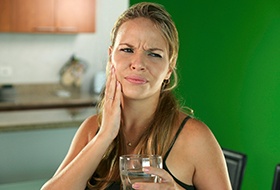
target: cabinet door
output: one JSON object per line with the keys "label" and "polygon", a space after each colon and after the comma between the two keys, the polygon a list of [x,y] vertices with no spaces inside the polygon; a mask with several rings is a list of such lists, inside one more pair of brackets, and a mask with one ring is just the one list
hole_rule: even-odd
{"label": "cabinet door", "polygon": [[0,0],[0,32],[9,32],[10,30],[10,26],[11,10],[11,1],[9,0]]}
{"label": "cabinet door", "polygon": [[12,31],[17,32],[51,32],[55,31],[54,20],[54,0],[11,0],[13,1],[13,5],[14,11],[12,19]]}
{"label": "cabinet door", "polygon": [[56,0],[56,6],[55,4],[56,10],[55,9],[56,17],[56,22],[57,32],[67,32],[71,33],[88,32],[94,32],[95,30],[95,16],[96,18],[95,12],[96,8],[95,7],[95,0]]}

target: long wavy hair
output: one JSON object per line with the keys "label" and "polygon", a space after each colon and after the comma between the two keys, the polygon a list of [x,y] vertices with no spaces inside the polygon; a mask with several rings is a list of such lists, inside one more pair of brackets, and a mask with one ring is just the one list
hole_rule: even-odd
{"label": "long wavy hair", "polygon": [[[164,156],[169,148],[171,141],[171,135],[172,129],[178,120],[178,116],[180,111],[180,107],[175,97],[172,92],[172,90],[177,84],[176,64],[177,60],[179,47],[178,34],[176,27],[169,13],[165,10],[163,6],[155,3],[142,2],[132,6],[121,15],[116,22],[111,32],[111,46],[115,45],[116,36],[121,25],[125,22],[132,19],[143,17],[151,20],[160,31],[162,31],[163,38],[167,41],[169,48],[169,60],[170,64],[169,66],[172,71],[171,80],[164,80],[163,82],[158,104],[152,120],[146,130],[141,137],[139,142],[135,149],[138,154],[155,154]],[[119,166],[119,156],[126,153],[124,152],[125,148],[124,135],[121,129],[118,135],[108,148],[95,172],[89,182],[87,187],[90,189],[104,189],[110,185],[111,183],[120,181]],[[104,96],[105,88],[101,96],[101,100],[98,109],[98,124],[101,125],[103,105],[104,105]]]}

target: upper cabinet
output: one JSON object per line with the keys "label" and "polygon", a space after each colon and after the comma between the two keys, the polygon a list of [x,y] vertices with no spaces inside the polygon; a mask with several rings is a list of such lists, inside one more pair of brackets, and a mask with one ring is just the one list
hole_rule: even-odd
{"label": "upper cabinet", "polygon": [[94,32],[95,30],[95,0],[56,0],[56,24],[58,32]]}
{"label": "upper cabinet", "polygon": [[19,0],[11,0],[13,4],[12,5],[12,24],[11,32],[55,32],[56,30],[55,19],[55,0],[23,0],[25,1]]}
{"label": "upper cabinet", "polygon": [[[95,6],[95,0],[23,0],[0,0],[0,5],[5,4],[5,8],[0,8],[0,22],[7,23],[5,28],[1,26],[0,30],[3,32],[12,32],[35,33],[85,33],[95,32],[95,19],[96,15]],[[2,13],[2,9],[4,10]]]}
{"label": "upper cabinet", "polygon": [[10,0],[0,0],[0,31],[5,32],[6,32],[10,31],[11,25],[11,8],[10,4],[11,6]]}

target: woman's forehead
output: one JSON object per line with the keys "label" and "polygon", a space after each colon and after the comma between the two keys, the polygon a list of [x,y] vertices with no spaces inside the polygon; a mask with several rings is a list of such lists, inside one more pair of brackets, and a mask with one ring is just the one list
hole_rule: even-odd
{"label": "woman's forehead", "polygon": [[117,34],[116,35],[115,42],[116,44],[125,43],[134,43],[130,45],[144,43],[151,47],[148,48],[159,48],[168,47],[168,44],[163,36],[163,32],[149,19],[140,17],[142,18],[137,18],[129,20],[123,23],[120,27]]}

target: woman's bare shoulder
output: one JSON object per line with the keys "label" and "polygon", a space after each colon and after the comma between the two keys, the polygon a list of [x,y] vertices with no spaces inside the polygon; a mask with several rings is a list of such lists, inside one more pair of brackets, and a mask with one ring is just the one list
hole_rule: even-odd
{"label": "woman's bare shoulder", "polygon": [[196,162],[198,157],[203,157],[214,152],[219,155],[221,150],[220,151],[220,146],[214,135],[211,130],[205,123],[200,120],[193,117],[191,117],[185,124],[184,128],[182,130],[178,139],[181,145],[189,145],[183,150],[185,150],[187,155],[191,154]]}
{"label": "woman's bare shoulder", "polygon": [[186,123],[178,139],[178,148],[177,155],[188,159],[188,161],[194,168],[193,182],[195,183],[196,187],[200,189],[204,189],[210,186],[214,181],[218,189],[228,189],[229,185],[226,169],[226,165],[222,151],[220,146],[216,138],[209,127],[205,123],[200,120],[195,118],[191,118]]}
{"label": "woman's bare shoulder", "polygon": [[[204,152],[204,145],[209,138],[213,138],[209,129],[207,125],[198,119],[194,118],[195,117],[190,116],[188,120],[184,124],[178,136],[167,160],[167,164],[170,171],[175,174],[178,179],[187,184],[193,184],[193,177],[195,172],[197,168],[197,160],[204,156],[202,152]],[[182,123],[187,116],[186,114],[180,114],[177,122],[175,131],[178,132],[179,128],[183,123]]]}
{"label": "woman's bare shoulder", "polygon": [[191,141],[196,140],[200,141],[206,138],[207,140],[209,137],[212,138],[214,137],[212,132],[208,126],[205,123],[198,119],[194,117],[190,117],[190,118],[185,124],[185,125],[182,130],[182,136],[188,137],[188,139],[193,140]]}

